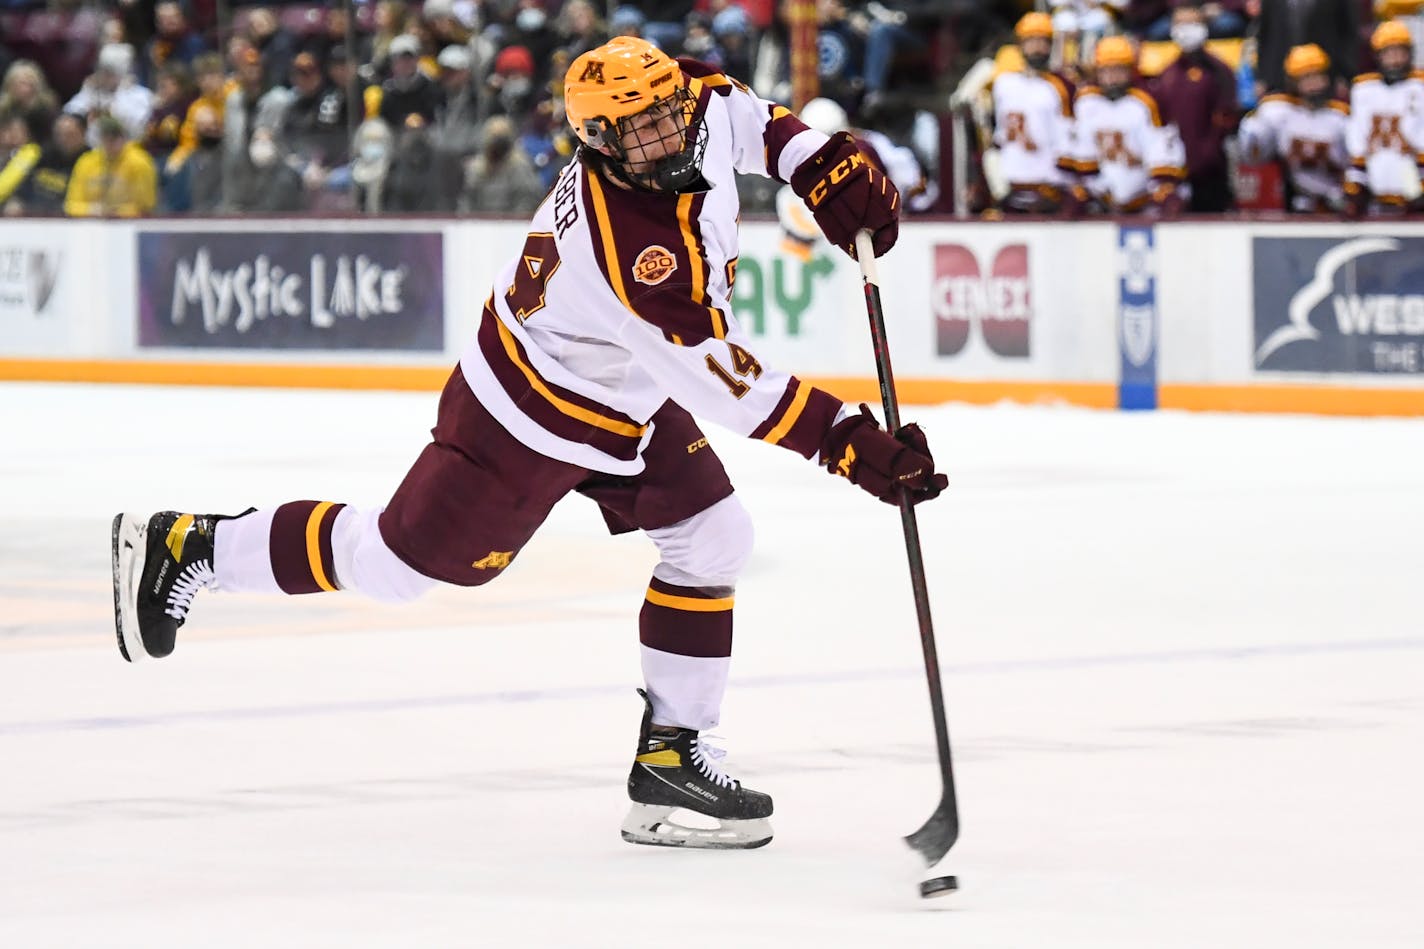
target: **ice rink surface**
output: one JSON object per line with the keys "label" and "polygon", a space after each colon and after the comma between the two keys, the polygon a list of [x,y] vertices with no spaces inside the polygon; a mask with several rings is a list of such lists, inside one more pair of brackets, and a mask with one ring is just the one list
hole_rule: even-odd
{"label": "ice rink surface", "polygon": [[776,797],[776,840],[760,851],[708,854],[629,846],[617,836],[639,715],[636,617],[654,556],[641,536],[607,537],[590,502],[567,500],[499,582],[477,590],[445,588],[402,610],[339,594],[289,599],[202,595],[171,659],[128,666],[114,647],[108,557],[110,516],[121,509],[232,512],[304,497],[381,505],[428,436],[436,395],[0,385],[0,944],[7,947],[526,946],[1086,947],[1424,947],[1424,421],[1118,413],[1022,407],[907,409],[927,430],[952,492],[920,509],[960,787],[963,837],[939,871],[960,876],[958,895],[922,902],[918,859],[898,840],[930,814],[938,795],[929,712],[898,521],[893,511],[779,449],[709,431],[758,524],[758,550],[738,590],[737,643],[723,725],[729,770]]}

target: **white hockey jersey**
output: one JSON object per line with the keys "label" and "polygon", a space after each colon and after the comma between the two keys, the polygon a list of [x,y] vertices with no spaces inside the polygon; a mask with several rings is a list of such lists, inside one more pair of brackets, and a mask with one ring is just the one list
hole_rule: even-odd
{"label": "white hockey jersey", "polygon": [[1070,148],[1073,117],[1072,105],[1067,87],[1056,75],[1027,70],[1003,73],[994,79],[991,89],[995,124],[993,140],[998,150],[1000,171],[1011,187],[1048,185],[1057,187],[1068,183],[1069,179],[1060,168],[1059,160]]}
{"label": "white hockey jersey", "polygon": [[1319,203],[1335,206],[1343,199],[1344,172],[1347,166],[1346,133],[1350,114],[1348,104],[1334,100],[1314,109],[1299,97],[1273,93],[1262,98],[1255,109],[1243,118],[1239,130],[1239,141],[1246,159],[1256,162],[1278,159],[1284,163],[1295,190],[1296,210],[1316,210]]}
{"label": "white hockey jersey", "polygon": [[462,374],[482,404],[517,439],[543,455],[602,472],[630,475],[643,470],[641,451],[652,434],[649,420],[669,398],[692,414],[746,436],[757,437],[813,457],[842,406],[838,399],[760,361],[756,345],[732,316],[729,300],[736,265],[739,204],[734,172],[756,173],[787,182],[798,165],[828,141],[784,108],[761,99],[723,74],[700,74],[687,78],[708,138],[702,173],[710,188],[694,193],[658,194],[622,189],[580,160],[567,166],[534,216],[523,247],[500,270],[475,340],[461,356]]}
{"label": "white hockey jersey", "polygon": [[1095,87],[1085,87],[1075,101],[1075,124],[1072,150],[1060,165],[1081,175],[1089,192],[1112,210],[1134,211],[1146,206],[1153,199],[1156,188],[1164,184],[1172,186],[1186,178],[1184,147],[1174,125],[1163,125],[1157,103],[1147,91],[1133,88],[1116,100],[1110,99]]}
{"label": "white hockey jersey", "polygon": [[1378,72],[1357,76],[1352,89],[1346,139],[1351,165],[1346,178],[1353,186],[1366,186],[1376,200],[1386,204],[1403,204],[1419,196],[1421,154],[1424,150],[1424,72],[1416,71],[1412,76],[1392,84],[1386,84]]}

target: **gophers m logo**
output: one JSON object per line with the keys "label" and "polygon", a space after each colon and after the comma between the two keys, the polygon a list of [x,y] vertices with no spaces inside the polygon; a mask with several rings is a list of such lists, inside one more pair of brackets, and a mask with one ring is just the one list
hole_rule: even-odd
{"label": "gophers m logo", "polygon": [[653,245],[644,249],[637,257],[632,268],[633,275],[638,282],[651,286],[662,282],[677,269],[677,263],[671,252],[661,245]]}
{"label": "gophers m logo", "polygon": [[590,60],[586,65],[580,77],[580,81],[604,84],[603,69],[602,61]]}

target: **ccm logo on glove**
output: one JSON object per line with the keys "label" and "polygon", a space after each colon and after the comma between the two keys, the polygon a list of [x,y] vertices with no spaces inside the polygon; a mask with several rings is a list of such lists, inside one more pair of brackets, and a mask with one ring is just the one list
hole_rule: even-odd
{"label": "ccm logo on glove", "polygon": [[827,435],[822,445],[821,458],[828,471],[844,477],[886,503],[897,504],[900,489],[906,489],[913,504],[937,497],[947,486],[947,476],[934,472],[934,462],[923,433],[916,424],[904,425],[893,436],[880,428],[867,406],[862,404],[860,414],[848,417],[835,425]]}
{"label": "ccm logo on glove", "polygon": [[859,149],[853,137],[848,132],[839,132],[798,167],[791,177],[791,188],[805,203],[828,240],[854,258],[856,253],[854,246],[855,234],[862,229],[871,231],[876,256],[884,255],[894,244],[898,236],[899,192],[886,175],[875,167]]}

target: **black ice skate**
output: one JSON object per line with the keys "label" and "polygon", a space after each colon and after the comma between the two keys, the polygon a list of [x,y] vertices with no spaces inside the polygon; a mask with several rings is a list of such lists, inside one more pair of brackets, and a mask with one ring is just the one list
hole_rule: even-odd
{"label": "black ice skate", "polygon": [[174,647],[177,630],[183,623],[197,591],[214,583],[212,562],[215,524],[226,517],[211,515],[193,515],[170,511],[155,514],[145,522],[139,515],[121,514],[114,517],[112,531],[112,564],[116,627],[120,653],[131,663],[147,656],[159,658],[169,655]]}
{"label": "black ice skate", "polygon": [[[742,787],[739,782],[725,774],[717,763],[724,752],[704,745],[694,730],[651,726],[652,709],[644,690],[638,690],[646,701],[637,754],[628,781],[628,794],[633,803],[621,829],[623,840],[640,844],[709,849],[749,849],[764,846],[773,838],[769,819],[773,811],[771,796]],[[678,820],[677,811],[689,812],[697,818]]]}

